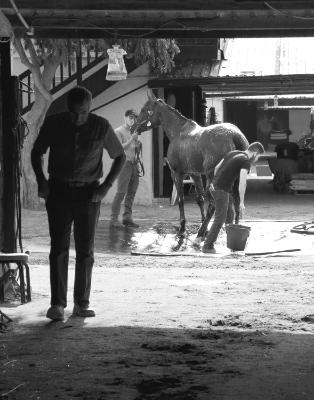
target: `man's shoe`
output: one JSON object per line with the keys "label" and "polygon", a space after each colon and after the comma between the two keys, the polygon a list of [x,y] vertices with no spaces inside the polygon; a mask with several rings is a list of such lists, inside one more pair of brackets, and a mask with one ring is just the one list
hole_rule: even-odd
{"label": "man's shoe", "polygon": [[75,304],[74,306],[72,315],[77,317],[81,317],[85,318],[90,317],[95,317],[95,311],[87,308],[80,307],[79,305]]}
{"label": "man's shoe", "polygon": [[135,221],[129,220],[125,220],[122,222],[124,226],[134,228],[139,228],[139,225],[134,222]]}
{"label": "man's shoe", "polygon": [[52,320],[56,321],[60,321],[64,320],[64,307],[60,305],[52,305],[48,310],[46,314],[46,317]]}
{"label": "man's shoe", "polygon": [[205,253],[214,254],[216,253],[216,249],[214,247],[210,247],[206,248],[208,247],[203,247],[202,252]]}
{"label": "man's shoe", "polygon": [[124,227],[125,226],[118,221],[110,221],[110,228],[117,229],[123,229]]}

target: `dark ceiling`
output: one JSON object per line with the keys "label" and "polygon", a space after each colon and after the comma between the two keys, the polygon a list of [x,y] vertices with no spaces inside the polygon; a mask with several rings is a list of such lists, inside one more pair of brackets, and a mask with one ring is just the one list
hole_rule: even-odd
{"label": "dark ceiling", "polygon": [[20,14],[25,20],[27,25],[33,27],[36,37],[78,37],[82,38],[117,37],[158,37],[187,38],[244,37],[289,36],[314,36],[314,1],[290,0],[281,1],[241,0],[117,0],[113,1],[95,0],[0,0],[0,7],[13,25],[18,35],[23,35],[25,29],[12,3],[16,5]]}

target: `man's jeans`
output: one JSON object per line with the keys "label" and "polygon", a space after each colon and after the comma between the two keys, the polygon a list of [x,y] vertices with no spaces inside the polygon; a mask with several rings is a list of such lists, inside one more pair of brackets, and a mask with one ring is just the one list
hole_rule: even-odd
{"label": "man's jeans", "polygon": [[132,209],[135,196],[137,189],[139,185],[139,178],[138,174],[137,163],[130,161],[126,161],[121,171],[117,180],[117,191],[112,204],[112,208],[111,221],[117,221],[119,216],[123,199],[125,199],[124,204],[124,212],[122,218],[123,221],[128,221],[132,220]]}
{"label": "man's jeans", "polygon": [[95,187],[96,183],[82,187],[70,187],[66,184],[59,182],[49,182],[50,191],[46,204],[51,242],[50,255],[49,254],[50,266],[51,305],[61,305],[66,307],[67,303],[68,266],[70,241],[72,222],[74,236],[76,255],[74,287],[74,303],[84,308],[88,308],[91,286],[92,269],[94,261],[94,242],[95,232],[99,216],[100,202],[91,202],[92,193]]}
{"label": "man's jeans", "polygon": [[234,218],[233,207],[233,197],[227,192],[222,190],[218,190],[210,189],[211,194],[214,200],[215,205],[215,209],[214,220],[212,224],[210,229],[207,234],[204,243],[204,248],[208,249],[213,248],[214,244],[216,241],[220,231],[224,223],[232,223]]}

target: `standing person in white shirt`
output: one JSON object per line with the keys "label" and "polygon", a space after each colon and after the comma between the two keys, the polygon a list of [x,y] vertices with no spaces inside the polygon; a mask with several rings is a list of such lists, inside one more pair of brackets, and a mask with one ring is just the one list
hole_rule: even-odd
{"label": "standing person in white shirt", "polygon": [[[117,182],[117,190],[112,205],[112,209],[110,225],[111,228],[117,228],[128,227],[137,228],[140,226],[132,220],[132,209],[135,196],[139,183],[138,165],[137,154],[141,147],[141,143],[138,139],[138,135],[136,131],[132,133],[131,129],[134,125],[137,119],[138,115],[133,109],[130,109],[125,112],[125,123],[114,130],[123,147],[125,152],[126,158],[125,164],[120,173]],[[124,211],[122,215],[122,225],[119,221],[119,217],[123,200],[124,200]]]}

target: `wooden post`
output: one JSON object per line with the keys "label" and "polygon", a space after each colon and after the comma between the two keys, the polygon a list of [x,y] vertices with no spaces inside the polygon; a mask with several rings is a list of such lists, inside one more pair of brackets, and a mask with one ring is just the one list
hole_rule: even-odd
{"label": "wooden post", "polygon": [[76,54],[77,78],[77,85],[82,85],[83,80],[82,73],[82,48],[81,44],[80,44],[78,53]]}
{"label": "wooden post", "polygon": [[[4,194],[3,185],[3,130],[3,115],[2,111],[3,105],[3,76],[4,70],[3,72],[4,54],[4,50],[5,48],[3,43],[0,43],[0,251],[3,250],[4,233],[3,224],[3,217],[4,213],[3,206],[3,192]],[[1,275],[1,267],[0,269],[0,277]]]}
{"label": "wooden post", "polygon": [[15,137],[13,131],[16,122],[17,106],[17,82],[16,78],[11,77],[10,50],[10,42],[0,43],[0,60],[1,58],[0,73],[2,98],[1,108],[2,118],[2,125],[0,129],[1,137],[1,149],[0,147],[2,162],[2,188],[1,206],[2,214],[1,223],[2,245],[1,250],[5,252],[16,252],[16,209],[15,205],[16,183],[16,171],[15,167],[16,160]]}
{"label": "wooden post", "polygon": [[311,107],[310,114],[310,128],[311,136],[313,139],[314,135],[314,107]]}

